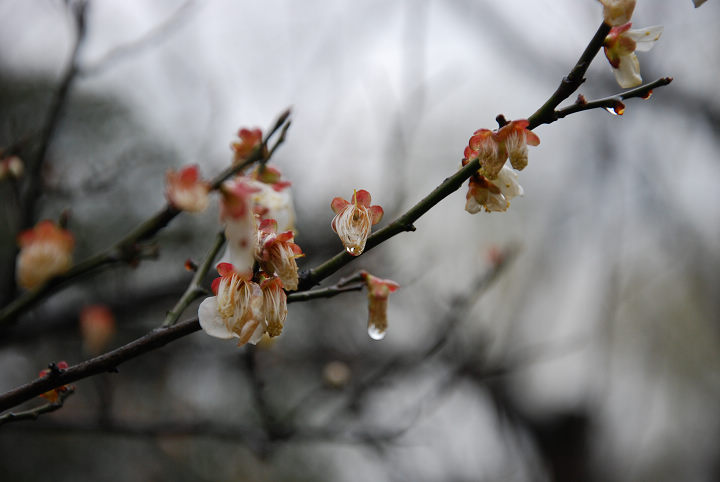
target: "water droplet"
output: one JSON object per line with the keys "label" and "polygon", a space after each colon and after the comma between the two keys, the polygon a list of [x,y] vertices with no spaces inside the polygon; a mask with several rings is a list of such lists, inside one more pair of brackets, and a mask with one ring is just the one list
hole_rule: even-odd
{"label": "water droplet", "polygon": [[362,250],[354,246],[348,246],[347,248],[346,246],[346,251],[353,256],[357,256],[361,254],[362,252]]}
{"label": "water droplet", "polygon": [[611,107],[605,108],[606,111],[613,115],[623,115],[625,109],[625,105],[621,102],[617,101],[613,107]]}
{"label": "water droplet", "polygon": [[386,333],[386,331],[385,330],[381,330],[376,326],[372,324],[368,326],[368,335],[374,340],[381,340],[385,337]]}
{"label": "water droplet", "polygon": [[652,89],[650,90],[648,90],[646,94],[642,96],[641,97],[641,98],[646,100],[650,98],[651,97],[653,93]]}

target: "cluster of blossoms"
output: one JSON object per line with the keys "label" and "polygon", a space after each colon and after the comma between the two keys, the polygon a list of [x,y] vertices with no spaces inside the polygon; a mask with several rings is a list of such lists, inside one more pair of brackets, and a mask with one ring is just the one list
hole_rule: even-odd
{"label": "cluster of blossoms", "polygon": [[213,281],[212,290],[215,296],[207,298],[200,305],[198,314],[201,327],[209,335],[223,339],[238,338],[239,346],[248,343],[257,343],[266,332],[270,336],[276,336],[281,333],[287,314],[287,303],[281,280],[276,276],[260,273],[260,283],[254,282],[252,271],[237,272],[234,266],[228,263],[221,263],[216,267],[220,276]]}
{"label": "cluster of blossoms", "polygon": [[[294,241],[294,211],[288,181],[283,180],[278,168],[262,165],[247,175],[239,175],[220,185],[220,218],[225,227],[227,246],[221,262],[216,266],[220,276],[213,282],[212,291],[216,295],[203,300],[198,311],[201,326],[208,335],[224,339],[238,338],[239,344],[256,343],[266,334],[272,337],[280,334],[287,316],[287,299],[285,290],[297,290],[299,270],[295,259],[303,255],[302,250]],[[262,132],[258,129],[239,129],[240,140],[231,145],[234,155],[234,164],[238,164],[249,157],[262,142]]]}
{"label": "cluster of blossoms", "polygon": [[[528,163],[528,145],[537,146],[540,142],[539,138],[531,131],[527,129],[529,124],[526,119],[511,121],[498,130],[480,129],[475,131],[464,151],[463,166],[479,158],[480,167],[477,172],[472,175],[469,181],[469,188],[466,198],[466,211],[475,214],[484,208],[487,212],[496,211],[506,211],[512,198],[523,194],[523,190],[517,181],[517,170],[522,170]],[[512,168],[505,165],[509,158]]]}
{"label": "cluster of blossoms", "polygon": [[[636,4],[636,0],[599,0],[603,5],[604,22],[612,28],[604,42],[604,51],[619,85],[623,88],[631,88],[642,84],[639,62],[635,51],[649,51],[660,37],[663,31],[663,26],[654,26],[643,29],[630,30],[632,25],[630,21]],[[697,7],[703,2],[696,2]]]}

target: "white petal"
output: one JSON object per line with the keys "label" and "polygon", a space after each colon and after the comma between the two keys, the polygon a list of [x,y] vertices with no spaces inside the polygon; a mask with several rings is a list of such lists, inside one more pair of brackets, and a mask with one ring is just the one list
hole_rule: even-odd
{"label": "white petal", "polygon": [[623,88],[628,88],[635,87],[641,84],[642,80],[639,69],[639,63],[637,57],[634,53],[620,57],[619,67],[617,69],[613,69],[618,84]]}
{"label": "white petal", "polygon": [[636,51],[649,51],[654,45],[654,44],[660,37],[663,32],[663,26],[659,25],[657,26],[653,26],[642,29],[628,31],[625,35],[636,42]]}
{"label": "white petal", "polygon": [[268,209],[267,213],[263,214],[262,219],[275,219],[278,224],[278,232],[295,231],[295,216],[290,187],[287,187],[278,192],[273,189],[271,185],[256,181],[252,185],[261,189],[258,193],[253,194],[252,198],[254,203],[262,206]]}
{"label": "white petal", "polygon": [[253,217],[244,217],[237,220],[230,220],[226,223],[225,232],[227,240],[227,246],[221,262],[227,262],[233,264],[237,272],[243,272],[252,269],[254,261],[254,255],[257,242],[257,232],[254,219]]}
{"label": "white petal", "polygon": [[216,297],[207,297],[200,305],[198,311],[198,315],[200,326],[208,335],[223,339],[228,339],[238,335],[236,335],[228,330],[219,312]]}
{"label": "white petal", "polygon": [[264,322],[259,323],[252,335],[248,341],[250,343],[254,345],[258,343],[262,338],[267,329],[267,324],[263,321]]}
{"label": "white petal", "polygon": [[505,165],[498,175],[498,178],[493,183],[499,188],[501,192],[508,201],[517,196],[521,196],[525,193],[522,187],[518,182],[518,176],[517,171]]}

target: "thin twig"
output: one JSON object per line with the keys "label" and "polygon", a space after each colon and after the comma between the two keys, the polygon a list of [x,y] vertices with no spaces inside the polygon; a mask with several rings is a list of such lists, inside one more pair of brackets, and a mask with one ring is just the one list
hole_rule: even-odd
{"label": "thin twig", "polygon": [[71,87],[78,73],[79,65],[79,56],[86,34],[86,23],[87,1],[81,0],[71,5],[75,27],[75,41],[71,55],[57,91],[53,99],[41,134],[40,143],[37,153],[33,160],[27,163],[27,174],[24,193],[22,200],[22,220],[21,225],[22,229],[26,229],[34,225],[35,205],[42,191],[42,173],[49,147],[57,130],[61,116],[67,105]]}
{"label": "thin twig", "polygon": [[320,289],[303,292],[295,292],[287,295],[287,303],[313,300],[311,299],[330,298],[345,293],[355,291],[361,291],[365,285],[362,275],[362,270],[349,277],[339,280],[335,285]]}
{"label": "thin twig", "polygon": [[17,412],[10,412],[0,416],[0,425],[23,420],[37,420],[40,415],[56,411],[63,407],[65,400],[69,397],[74,394],[74,387],[67,387],[66,389],[58,394],[58,400],[55,402],[50,402],[28,410]]}
{"label": "thin twig", "polygon": [[139,338],[123,346],[99,356],[72,366],[50,377],[39,378],[0,395],[0,413],[10,408],[44,393],[54,388],[71,383],[78,380],[102,373],[117,371],[117,367],[122,363],[165,345],[170,342],[194,332],[200,330],[199,319],[195,318],[190,320],[184,321],[167,328],[158,328]]}
{"label": "thin twig", "polygon": [[564,77],[556,90],[546,102],[534,113],[528,118],[529,124],[528,129],[533,129],[541,124],[550,123],[555,121],[554,112],[558,105],[576,91],[585,80],[584,76],[591,63],[603,45],[605,39],[611,29],[609,25],[602,23],[587,46],[576,64],[568,75]]}
{"label": "thin twig", "polygon": [[125,44],[117,46],[108,51],[103,57],[94,62],[83,65],[78,73],[83,76],[88,76],[97,74],[121,60],[130,56],[138,53],[143,49],[147,48],[167,38],[172,31],[177,29],[182,25],[182,21],[189,18],[188,14],[192,11],[196,4],[196,0],[187,0],[174,11],[169,17],[140,37]]}
{"label": "thin twig", "polygon": [[591,101],[583,101],[577,102],[572,105],[555,111],[555,116],[558,120],[568,115],[583,111],[599,108],[604,109],[613,109],[617,114],[621,114],[624,107],[622,101],[632,98],[648,98],[654,89],[660,87],[665,86],[671,83],[673,79],[670,77],[664,77],[654,81],[615,95]]}
{"label": "thin twig", "polygon": [[207,295],[208,291],[202,286],[202,281],[210,268],[219,251],[225,243],[225,236],[223,232],[219,232],[216,237],[215,241],[205,258],[202,264],[198,267],[187,288],[184,293],[172,309],[168,312],[164,321],[161,327],[166,327],[174,325],[187,307],[196,299],[203,295]]}

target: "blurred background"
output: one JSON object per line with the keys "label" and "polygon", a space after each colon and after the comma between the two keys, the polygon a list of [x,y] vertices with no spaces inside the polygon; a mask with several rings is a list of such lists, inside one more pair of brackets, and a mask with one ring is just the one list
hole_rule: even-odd
{"label": "blurred background", "polygon": [[[0,427],[0,472],[3,480],[114,480],[541,481],[546,480],[701,481],[720,480],[720,189],[719,3],[711,1],[696,11],[690,0],[640,1],[633,18],[635,27],[663,24],[665,32],[652,51],[638,54],[644,81],[672,75],[675,81],[646,100],[629,100],[621,117],[596,109],[535,129],[541,139],[519,179],[526,192],[504,213],[465,213],[464,187],[416,222],[417,232],[401,234],[353,262],[325,284],[363,268],[402,285],[390,298],[388,335],[380,343],[366,336],[367,301],[364,292],[291,305],[284,333],[272,344],[241,348],[198,332],[119,367],[121,372],[83,380],[61,410],[32,422],[18,422]],[[233,157],[229,147],[239,127],[266,127],[291,105],[293,125],[273,161],[293,183],[302,268],[309,269],[343,249],[330,227],[330,200],[363,187],[385,210],[384,226],[457,170],[470,134],[479,127],[495,128],[495,115],[525,118],[543,104],[575,62],[601,22],[601,6],[594,0],[539,0],[534,2],[426,1],[91,1],[68,89],[47,145],[46,126],[76,44],[75,2],[1,0],[0,13],[0,146],[28,159],[44,154],[40,191],[29,213],[17,208],[14,180],[0,181],[0,301],[5,305],[18,294],[13,279],[16,233],[40,219],[66,217],[76,240],[75,261],[104,249],[163,206],[165,170],[196,162],[207,178],[223,170]],[[52,360],[85,360],[78,315],[87,304],[107,304],[117,320],[111,350],[157,327],[190,280],[184,261],[202,259],[219,227],[216,202],[206,213],[180,216],[158,236],[160,259],[105,270],[51,296],[0,335],[0,392],[31,380]],[[600,53],[579,90],[590,100],[619,92],[608,63]],[[197,315],[192,306],[181,319]]]}

